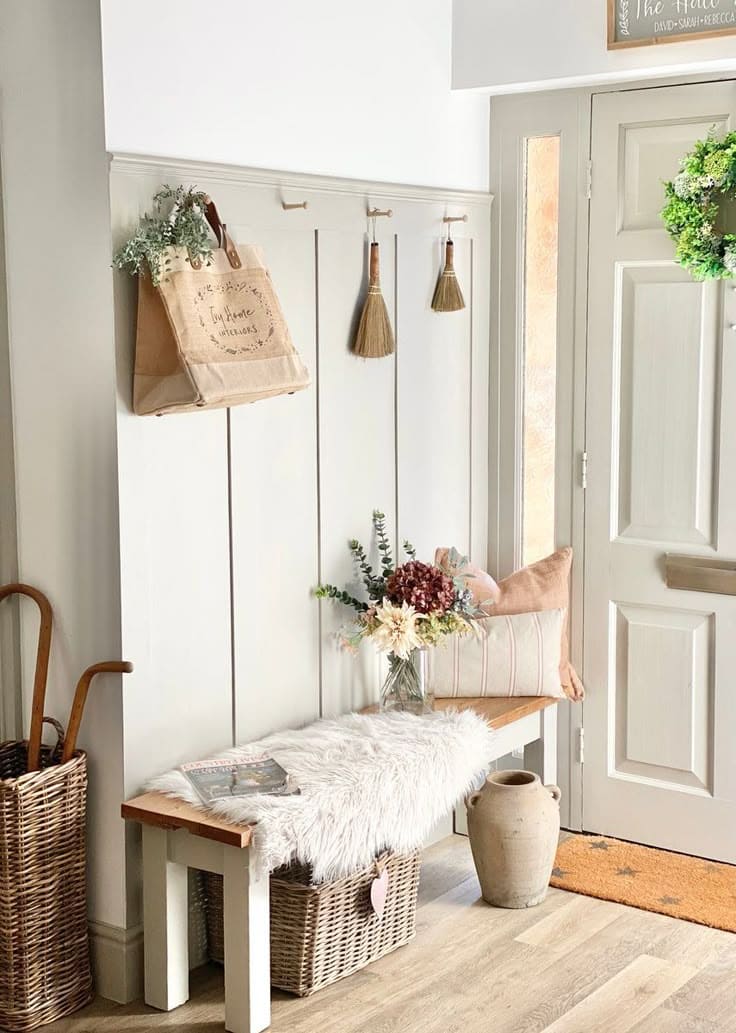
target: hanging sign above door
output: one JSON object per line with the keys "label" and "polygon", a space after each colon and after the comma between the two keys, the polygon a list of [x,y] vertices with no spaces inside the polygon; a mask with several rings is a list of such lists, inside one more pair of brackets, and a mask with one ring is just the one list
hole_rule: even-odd
{"label": "hanging sign above door", "polygon": [[608,49],[642,46],[725,35],[736,34],[736,0],[608,0]]}

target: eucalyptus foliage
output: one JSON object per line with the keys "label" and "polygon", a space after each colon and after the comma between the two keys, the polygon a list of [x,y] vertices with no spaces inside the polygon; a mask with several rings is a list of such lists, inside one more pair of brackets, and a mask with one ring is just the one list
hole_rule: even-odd
{"label": "eucalyptus foliage", "polygon": [[736,275],[736,233],[720,232],[717,223],[720,208],[723,201],[736,201],[736,132],[731,132],[720,140],[713,134],[695,144],[691,152],[682,159],[679,173],[673,181],[665,183],[666,204],[661,213],[665,226],[676,244],[676,255],[679,263],[690,270],[696,279],[730,278]]}
{"label": "eucalyptus foliage", "polygon": [[205,209],[209,199],[205,193],[192,187],[179,186],[175,188],[166,185],[153,196],[153,210],[142,217],[135,233],[119,250],[112,259],[115,267],[128,271],[132,275],[139,275],[150,272],[153,285],[160,283],[170,264],[168,248],[174,246],[187,248],[189,259],[209,263],[212,252],[212,245],[209,225],[205,216]]}
{"label": "eucalyptus foliage", "polygon": [[[376,573],[368,561],[367,553],[359,541],[355,539],[349,540],[348,547],[363,582],[370,605],[376,605],[385,597],[388,577],[395,571],[389,536],[386,530],[386,515],[377,509],[371,514],[381,566],[381,573]],[[320,585],[315,590],[316,598],[331,598],[353,608],[359,612],[364,612],[369,608],[368,604],[352,596],[333,585]],[[403,550],[413,559],[416,553],[410,542],[405,541]]]}
{"label": "eucalyptus foliage", "polygon": [[371,639],[380,652],[388,653],[391,665],[408,659],[415,649],[436,646],[448,635],[465,635],[478,630],[474,618],[486,616],[485,612],[474,603],[465,572],[468,560],[452,548],[442,567],[417,561],[415,547],[408,541],[403,541],[403,550],[409,558],[404,564],[395,565],[385,514],[375,509],[372,515],[374,535],[380,563],[380,571],[371,566],[365,549],[357,539],[349,540],[348,547],[361,580],[367,601],[331,584],[321,584],[314,591],[318,599],[330,598],[356,611],[354,618],[339,634],[338,638],[343,647],[354,653],[363,640]]}

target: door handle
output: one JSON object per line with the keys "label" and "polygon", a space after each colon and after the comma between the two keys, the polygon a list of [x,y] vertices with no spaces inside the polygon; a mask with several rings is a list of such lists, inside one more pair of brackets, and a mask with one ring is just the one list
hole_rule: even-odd
{"label": "door handle", "polygon": [[736,560],[722,560],[699,556],[689,556],[667,553],[665,557],[665,581],[668,588],[726,595],[736,595]]}

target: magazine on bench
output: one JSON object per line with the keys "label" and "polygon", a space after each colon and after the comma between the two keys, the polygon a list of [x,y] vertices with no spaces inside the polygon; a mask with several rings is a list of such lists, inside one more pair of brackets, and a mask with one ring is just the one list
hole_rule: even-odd
{"label": "magazine on bench", "polygon": [[205,805],[224,798],[258,795],[284,796],[298,794],[300,790],[292,778],[273,758],[264,754],[236,762],[224,759],[193,762],[181,765],[180,769]]}

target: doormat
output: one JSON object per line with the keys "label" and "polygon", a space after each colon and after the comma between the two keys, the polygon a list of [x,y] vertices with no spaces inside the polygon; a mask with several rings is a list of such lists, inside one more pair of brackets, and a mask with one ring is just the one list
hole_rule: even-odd
{"label": "doormat", "polygon": [[655,912],[731,932],[736,932],[736,866],[706,860],[598,836],[574,835],[559,845],[550,883],[554,887]]}

